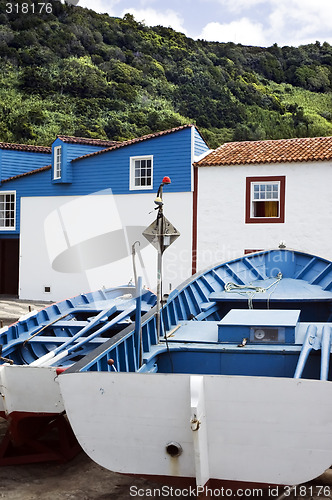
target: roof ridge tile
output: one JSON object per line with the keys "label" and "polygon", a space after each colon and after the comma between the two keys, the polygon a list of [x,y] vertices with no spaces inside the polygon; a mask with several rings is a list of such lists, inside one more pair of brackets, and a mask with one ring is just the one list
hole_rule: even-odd
{"label": "roof ridge tile", "polygon": [[72,136],[62,135],[57,135],[57,139],[58,138],[64,142],[69,143],[85,144],[96,145],[112,145],[121,144],[121,142],[107,139],[103,139],[91,138]]}
{"label": "roof ridge tile", "polygon": [[25,151],[37,152],[44,153],[51,153],[52,148],[47,146],[43,146],[33,145],[14,143],[0,142],[0,149],[16,150]]}
{"label": "roof ridge tile", "polygon": [[201,160],[193,164],[196,166],[212,166],[233,165],[261,163],[284,163],[300,161],[323,161],[332,160],[332,137],[314,137],[282,139],[259,141],[242,141],[225,143],[220,146]]}
{"label": "roof ridge tile", "polygon": [[72,162],[101,154],[130,145],[145,141],[146,140],[158,137],[182,130],[196,125],[192,124],[188,124],[176,127],[166,130],[149,134],[143,136],[118,143],[105,149],[88,154],[78,157],[73,159]]}
{"label": "roof ridge tile", "polygon": [[50,165],[46,165],[48,166],[41,167],[37,169],[32,170],[4,179],[1,180],[1,183],[3,183],[21,178],[27,176],[44,171],[49,170],[50,170],[52,166]]}

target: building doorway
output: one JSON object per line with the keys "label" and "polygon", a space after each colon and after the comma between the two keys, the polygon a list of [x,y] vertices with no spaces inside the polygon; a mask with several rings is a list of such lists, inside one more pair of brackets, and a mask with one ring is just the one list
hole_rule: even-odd
{"label": "building doorway", "polygon": [[19,271],[19,238],[5,238],[0,240],[0,294],[13,295],[18,295]]}

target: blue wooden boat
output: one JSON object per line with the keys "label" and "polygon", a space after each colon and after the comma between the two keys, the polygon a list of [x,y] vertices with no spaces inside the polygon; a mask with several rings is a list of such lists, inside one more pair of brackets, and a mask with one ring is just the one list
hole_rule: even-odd
{"label": "blue wooden boat", "polygon": [[140,335],[131,325],[88,354],[58,377],[65,408],[76,437],[87,454],[98,463],[111,470],[121,473],[148,476],[154,479],[193,481],[200,488],[226,481],[230,484],[274,484],[293,485],[312,480],[332,465],[332,372],[331,365],[332,313],[332,261],[286,248],[253,253],[215,266],[195,275],[170,294],[161,311],[160,339],[154,309],[141,318]]}
{"label": "blue wooden boat", "polygon": [[[0,416],[6,419],[9,423],[8,431],[0,447],[0,464],[6,464],[55,459],[70,458],[71,450],[66,440],[72,440],[69,429],[63,417],[64,409],[57,381],[58,374],[130,325],[140,324],[140,318],[156,304],[156,295],[147,289],[140,290],[138,298],[136,286],[122,286],[83,294],[51,305],[40,311],[29,314],[9,327],[5,327],[0,330],[0,346],[1,350],[0,365]],[[50,424],[57,426],[58,434],[66,436],[62,439],[62,453],[54,452],[54,446],[41,445],[40,428],[48,432]]]}

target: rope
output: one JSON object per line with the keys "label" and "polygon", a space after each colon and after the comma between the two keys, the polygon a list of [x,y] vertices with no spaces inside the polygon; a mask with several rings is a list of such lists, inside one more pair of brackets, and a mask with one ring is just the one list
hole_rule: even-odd
{"label": "rope", "polygon": [[[276,280],[266,287],[256,286],[251,284],[245,285],[241,285],[231,282],[225,283],[224,290],[229,293],[238,293],[241,295],[246,295],[248,298],[248,305],[249,309],[253,309],[253,298],[256,293],[264,293],[268,291],[273,285],[277,286],[282,278],[283,277],[281,272],[279,272],[276,278]],[[271,292],[267,300],[268,307],[269,309],[269,301],[272,294],[275,290],[275,287]]]}

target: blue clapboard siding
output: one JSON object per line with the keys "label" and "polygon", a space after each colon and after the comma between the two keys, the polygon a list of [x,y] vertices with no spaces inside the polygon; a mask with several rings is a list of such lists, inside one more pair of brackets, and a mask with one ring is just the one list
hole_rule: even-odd
{"label": "blue clapboard siding", "polygon": [[73,194],[83,193],[110,188],[114,194],[130,194],[151,192],[151,189],[143,190],[129,190],[130,174],[130,157],[137,156],[153,155],[153,191],[157,190],[164,176],[170,176],[172,183],[167,188],[167,192],[182,192],[191,191],[191,127],[179,131],[147,140],[73,162]]}
{"label": "blue clapboard siding", "polygon": [[[77,143],[71,143],[63,142],[61,139],[57,138],[54,142],[52,146],[52,166],[54,166],[54,147],[58,146],[62,146],[62,174],[61,179],[52,180],[55,183],[72,182],[72,170],[71,161],[75,158],[102,150],[107,148],[102,146],[89,145]],[[53,179],[53,172],[52,177]]]}
{"label": "blue clapboard siding", "polygon": [[[72,172],[72,183],[56,183],[52,182],[53,173],[51,168],[41,172],[11,180],[2,184],[0,191],[16,191],[16,231],[0,231],[0,237],[19,233],[20,209],[20,198],[30,196],[78,196],[96,193],[105,189],[111,189],[114,194],[136,194],[156,192],[164,176],[170,176],[172,183],[167,188],[167,192],[186,192],[191,191],[191,172],[192,136],[191,127],[179,131],[147,140],[71,162],[68,166]],[[130,172],[130,156],[153,155],[153,176],[154,184],[152,190],[129,190]],[[59,142],[67,149],[66,154],[74,154],[74,149],[78,150],[78,145],[70,145]],[[94,147],[80,145],[82,154],[88,154],[87,150]],[[54,144],[59,146],[58,138]],[[201,144],[200,138],[197,144]]]}
{"label": "blue clapboard siding", "polygon": [[196,128],[194,128],[194,156],[197,157],[201,156],[204,153],[210,150],[202,137]]}
{"label": "blue clapboard siding", "polygon": [[0,149],[0,179],[2,180],[51,164],[51,153],[44,153],[24,151],[9,149]]}

